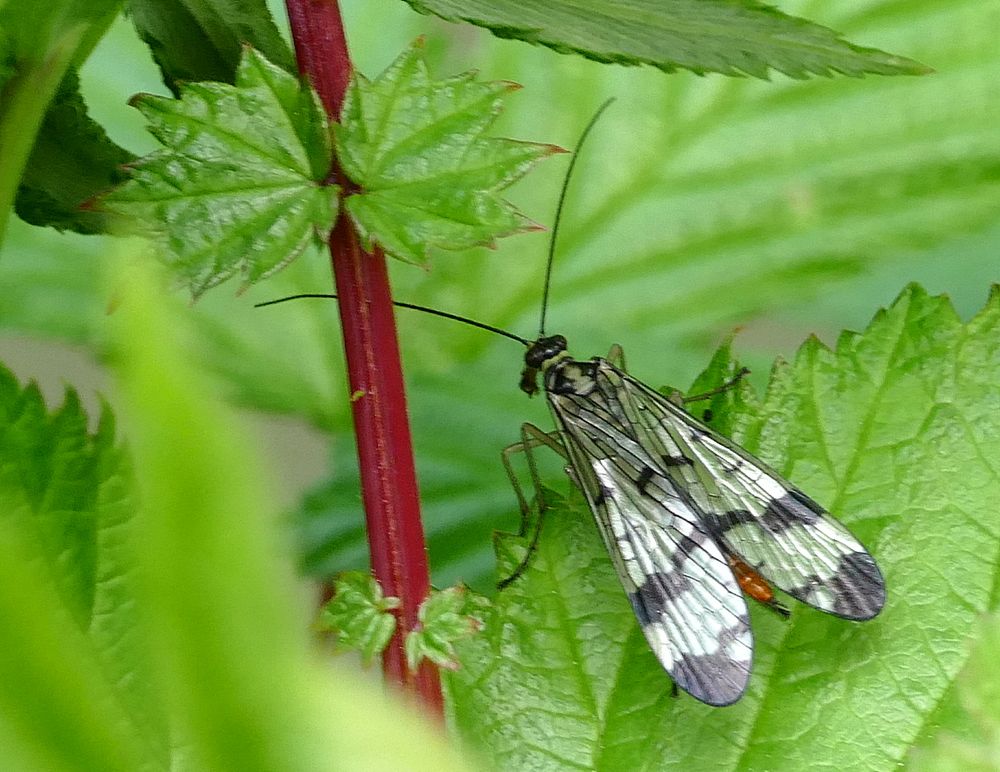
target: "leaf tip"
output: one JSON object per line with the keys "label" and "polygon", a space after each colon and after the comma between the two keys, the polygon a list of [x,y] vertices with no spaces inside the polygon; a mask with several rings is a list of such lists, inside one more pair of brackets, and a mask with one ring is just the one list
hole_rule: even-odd
{"label": "leaf tip", "polygon": [[140,92],[131,96],[127,101],[128,106],[140,109],[144,103],[150,99],[156,98],[155,95],[145,92]]}

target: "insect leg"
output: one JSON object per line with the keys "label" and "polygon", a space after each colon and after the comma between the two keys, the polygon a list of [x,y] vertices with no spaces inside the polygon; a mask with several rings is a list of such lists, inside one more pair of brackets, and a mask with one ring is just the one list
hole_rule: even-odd
{"label": "insect leg", "polygon": [[627,372],[625,357],[623,349],[619,344],[613,344],[610,348],[606,359],[619,369],[625,372]]}
{"label": "insect leg", "polygon": [[[745,377],[751,372],[748,368],[742,366],[732,378],[719,386],[706,392],[700,394],[680,397],[683,404],[704,400],[727,391],[733,388]],[[670,398],[673,399],[673,394]]]}
{"label": "insect leg", "polygon": [[498,583],[498,589],[502,590],[513,582],[525,571],[536,548],[539,540],[545,508],[545,504],[540,479],[532,450],[541,446],[548,447],[565,458],[566,452],[559,440],[558,432],[546,433],[531,424],[526,423],[521,426],[521,441],[505,448],[501,454],[502,462],[516,494],[521,511],[521,523],[518,536],[527,536],[527,525],[530,519],[531,508],[511,463],[512,453],[523,452],[527,461],[529,472],[535,491],[535,499],[538,511],[538,516],[534,531],[526,554],[512,574]]}

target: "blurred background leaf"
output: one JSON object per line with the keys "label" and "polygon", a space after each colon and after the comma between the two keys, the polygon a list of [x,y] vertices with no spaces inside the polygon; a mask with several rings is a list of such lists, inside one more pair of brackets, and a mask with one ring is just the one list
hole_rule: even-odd
{"label": "blurred background leaf", "polygon": [[[572,147],[585,121],[605,96],[618,97],[585,150],[570,194],[555,273],[550,321],[581,357],[604,352],[613,341],[625,345],[633,371],[684,387],[705,364],[715,344],[740,326],[733,348],[759,384],[775,354],[790,354],[811,331],[830,343],[841,328],[861,327],[911,279],[948,294],[965,317],[981,306],[1000,255],[1000,59],[994,50],[1000,10],[991,0],[839,0],[817,11],[806,2],[783,2],[780,9],[838,30],[850,41],[913,57],[937,70],[926,77],[761,82],[602,65],[413,13],[405,4],[352,2],[342,3],[358,70],[375,76],[419,34],[426,34],[428,55],[435,78],[477,68],[483,79],[509,79],[525,85],[502,114],[495,135]],[[191,347],[224,382],[233,401],[251,410],[296,417],[305,425],[292,466],[330,469],[296,517],[310,523],[308,565],[321,572],[356,567],[365,556],[336,310],[332,301],[312,300],[254,311],[250,303],[289,293],[331,290],[328,259],[317,250],[238,299],[226,284],[190,311],[198,330]],[[516,392],[521,350],[482,332],[403,310],[398,314],[435,583],[445,585],[460,577],[481,590],[492,584],[491,530],[516,526],[516,506],[496,457],[526,419],[546,426],[545,406]],[[106,249],[103,240],[58,234],[14,222],[0,265],[0,322],[8,333],[75,343],[102,358],[109,295],[94,279]],[[459,312],[530,336],[537,323],[546,234],[505,238],[497,249],[433,255],[430,272],[396,264],[390,269],[398,298]],[[119,21],[80,73],[91,113],[119,144],[138,154],[154,146],[124,101],[138,90],[167,94],[149,55],[126,24]],[[555,158],[509,192],[513,203],[535,221],[550,224],[562,172]],[[283,449],[274,463],[290,461]]]}
{"label": "blurred background leaf", "polygon": [[[102,411],[96,432],[88,432],[88,419],[74,390],[66,389],[62,406],[49,412],[35,384],[22,385],[0,364],[0,541],[3,553],[0,604],[4,621],[0,643],[0,722],[7,741],[0,745],[0,764],[6,768],[71,769],[85,767],[130,770],[147,763],[152,770],[169,768],[169,742],[166,715],[151,673],[148,651],[138,629],[139,612],[135,601],[134,560],[128,544],[134,533],[135,499],[129,460],[118,439],[110,410]],[[20,758],[34,762],[23,766],[14,761]]]}
{"label": "blurred background leaf", "polygon": [[262,0],[198,0],[183,2],[176,0],[129,0],[129,16],[138,34],[147,44],[162,73],[164,82],[176,94],[184,81],[205,80],[234,83],[243,44],[250,44],[271,62],[295,75],[296,69],[291,50],[268,11],[267,4]]}
{"label": "blurred background leaf", "polygon": [[[48,412],[35,385],[24,387],[0,366],[0,593],[0,768],[8,769],[212,770],[321,770],[466,769],[455,748],[413,711],[342,667],[336,676],[318,655],[308,622],[314,607],[308,585],[298,575],[288,533],[281,533],[258,455],[184,344],[193,333],[177,310],[182,304],[161,292],[165,277],[154,278],[151,268],[131,271],[128,293],[111,329],[125,408],[123,433],[129,437],[128,457],[117,439],[109,408],[93,432],[74,392],[68,390],[62,408]],[[135,496],[129,455],[135,460]]]}

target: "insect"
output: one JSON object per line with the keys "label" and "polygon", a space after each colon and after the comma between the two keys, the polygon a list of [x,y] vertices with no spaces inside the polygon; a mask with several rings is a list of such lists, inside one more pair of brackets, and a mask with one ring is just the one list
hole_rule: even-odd
{"label": "insect", "polygon": [[558,429],[553,436],[526,425],[523,443],[561,446],[573,479],[582,491],[647,640],[663,666],[680,688],[709,705],[729,705],[743,695],[749,681],[753,645],[744,592],[777,610],[785,610],[775,600],[769,584],[822,611],[853,620],[867,620],[878,614],[885,602],[885,583],[874,560],[857,539],[814,501],[755,458],[685,412],[683,408],[602,357],[579,361],[567,355],[565,337],[541,335],[528,349],[522,386],[528,392],[532,375],[539,375]]}
{"label": "insect", "polygon": [[[576,359],[568,354],[566,337],[545,334],[545,316],[557,228],[570,176],[581,146],[607,102],[584,129],[559,199],[547,263],[540,331],[525,353],[520,388],[530,396],[538,391],[539,379],[557,427],[553,434],[525,424],[521,442],[509,450],[548,445],[565,456],[571,478],[582,491],[643,632],[659,661],[681,689],[709,705],[729,705],[740,698],[748,685],[754,648],[745,593],[786,616],[788,612],[774,597],[771,584],[816,609],[852,620],[867,620],[877,615],[885,603],[885,584],[874,559],[858,540],[814,501],[754,457],[687,413],[678,398],[664,396],[628,374],[617,346],[607,358]],[[523,508],[526,500],[515,483]]]}
{"label": "insect", "polygon": [[[853,535],[810,498],[757,459],[685,411],[682,399],[661,394],[628,374],[617,346],[607,358],[576,359],[569,355],[565,336],[545,334],[545,319],[557,231],[568,186],[580,148],[610,99],[598,110],[582,134],[563,183],[550,242],[538,336],[531,341],[498,328],[441,311],[404,303],[396,304],[457,320],[512,338],[527,347],[519,388],[530,396],[542,389],[558,428],[549,434],[529,424],[522,425],[522,441],[505,451],[504,458],[524,513],[529,506],[509,465],[510,452],[526,450],[533,479],[538,479],[530,449],[546,445],[565,457],[569,474],[583,494],[650,648],[677,686],[708,705],[723,706],[738,701],[748,686],[754,645],[745,594],[786,616],[789,611],[775,599],[772,585],[813,608],[854,621],[876,617],[885,603],[885,583],[874,559]],[[513,582],[524,569],[538,538],[540,522],[523,563],[501,586]]]}

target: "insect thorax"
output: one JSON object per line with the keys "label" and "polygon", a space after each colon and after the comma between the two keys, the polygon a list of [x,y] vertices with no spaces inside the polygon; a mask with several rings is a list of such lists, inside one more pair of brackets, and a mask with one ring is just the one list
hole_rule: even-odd
{"label": "insect thorax", "polygon": [[561,358],[548,364],[543,370],[544,383],[546,391],[553,394],[574,394],[580,396],[586,396],[592,393],[597,386],[597,360],[580,361],[572,359],[565,352]]}

